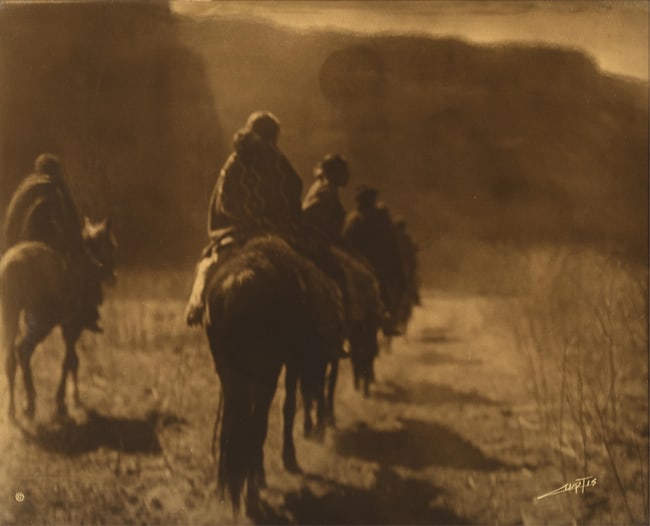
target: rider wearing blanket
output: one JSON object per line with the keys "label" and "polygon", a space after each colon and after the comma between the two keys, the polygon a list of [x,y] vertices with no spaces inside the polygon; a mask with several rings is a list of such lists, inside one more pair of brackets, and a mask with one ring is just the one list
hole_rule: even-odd
{"label": "rider wearing blanket", "polygon": [[49,246],[64,258],[67,269],[67,300],[85,328],[95,331],[100,331],[98,324],[99,318],[98,308],[103,298],[99,285],[80,296],[80,290],[84,289],[80,282],[79,263],[83,249],[82,230],[78,214],[68,187],[63,177],[63,171],[59,157],[46,153],[37,157],[34,166],[34,172],[25,178],[14,193],[7,209],[4,224],[5,250],[23,241],[39,241]]}
{"label": "rider wearing blanket", "polygon": [[[405,287],[405,279],[394,228],[390,214],[387,208],[384,204],[377,201],[378,192],[374,187],[360,186],[356,194],[357,207],[347,215],[343,230],[343,238],[348,249],[355,255],[368,263],[374,271],[378,280],[381,294],[381,298],[389,313],[394,317],[399,306],[400,297]],[[396,331],[393,320],[385,329],[392,334]]]}
{"label": "rider wearing blanket", "polygon": [[50,154],[43,154],[36,159],[33,173],[24,179],[12,197],[7,210],[4,227],[5,244],[7,249],[21,241],[41,241],[66,256],[68,260],[81,250],[82,241],[81,234],[81,225],[69,190],[63,178],[60,162],[57,157]]}
{"label": "rider wearing blanket", "polygon": [[345,186],[349,179],[348,163],[343,157],[337,154],[329,154],[324,157],[315,170],[315,181],[307,192],[302,205],[304,219],[322,232],[331,243],[338,245],[342,243],[342,230],[345,219],[346,213],[339,196],[339,189]]}
{"label": "rider wearing blanket", "polygon": [[208,233],[211,241],[197,267],[197,273],[186,311],[186,320],[189,326],[202,324],[204,312],[204,296],[206,280],[228,247],[240,244],[258,235],[269,233],[277,234],[283,238],[297,251],[315,262],[323,272],[335,279],[343,294],[344,277],[325,237],[302,221],[301,208],[302,180],[277,145],[280,129],[278,118],[267,112],[255,112],[248,119],[245,126],[234,135],[233,151],[223,167],[210,200],[208,215]]}

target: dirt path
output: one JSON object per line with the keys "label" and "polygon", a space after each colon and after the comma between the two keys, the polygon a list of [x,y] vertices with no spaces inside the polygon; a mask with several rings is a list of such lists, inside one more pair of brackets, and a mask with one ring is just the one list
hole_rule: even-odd
{"label": "dirt path", "polygon": [[[377,385],[368,400],[353,390],[349,363],[342,364],[337,400],[337,425],[322,444],[302,439],[298,416],[295,432],[302,476],[284,473],[279,455],[282,387],[278,391],[272,408],[266,450],[268,488],[264,494],[266,513],[254,521],[268,523],[398,524],[517,523],[567,521],[565,500],[535,501],[534,497],[551,490],[541,451],[535,441],[535,426],[517,352],[491,319],[496,303],[485,299],[428,296],[422,309],[417,312],[407,337],[395,340],[390,353],[384,352],[377,363]],[[80,382],[86,409],[72,413],[75,420],[64,425],[51,423],[52,401],[62,351],[56,334],[34,356],[38,410],[36,423],[16,428],[7,424],[5,415],[6,387],[2,381],[3,408],[0,418],[0,523],[154,523],[203,524],[233,522],[229,508],[215,500],[214,467],[210,454],[212,425],[218,385],[203,335],[182,330],[176,315],[183,310],[180,302],[147,302],[131,305],[115,300],[106,307],[107,333],[121,331],[122,337],[86,338],[81,354]]]}

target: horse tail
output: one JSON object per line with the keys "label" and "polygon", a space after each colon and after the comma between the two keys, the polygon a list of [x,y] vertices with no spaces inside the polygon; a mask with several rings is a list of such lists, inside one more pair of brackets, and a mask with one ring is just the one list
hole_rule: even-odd
{"label": "horse tail", "polygon": [[237,378],[228,377],[227,385],[223,385],[223,417],[220,436],[220,452],[218,468],[217,485],[220,499],[224,500],[226,492],[230,499],[234,514],[239,514],[241,497],[248,476],[251,472],[254,443],[253,415],[254,407],[254,391],[251,379],[241,376]]}
{"label": "horse tail", "polygon": [[11,274],[12,267],[9,263],[8,253],[6,251],[0,262],[0,321],[1,325],[0,330],[0,341],[6,352],[9,352],[13,346],[18,324],[19,308],[15,301],[11,301],[12,293],[10,285],[14,280]]}

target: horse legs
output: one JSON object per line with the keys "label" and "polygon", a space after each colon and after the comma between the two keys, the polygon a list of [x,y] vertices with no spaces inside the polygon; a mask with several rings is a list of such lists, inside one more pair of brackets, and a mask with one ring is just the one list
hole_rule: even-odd
{"label": "horse legs", "polygon": [[367,346],[367,363],[364,368],[364,396],[368,398],[370,384],[375,383],[375,361],[379,353],[379,345],[377,337],[378,327],[371,323],[367,328],[366,336]]}
{"label": "horse legs", "polygon": [[298,372],[295,366],[291,365],[286,367],[285,378],[285,399],[283,407],[283,444],[282,457],[284,468],[291,473],[296,473],[300,472],[296,457],[295,445],[293,438],[293,431],[296,408],[296,392],[297,388]]}
{"label": "horse legs", "polygon": [[330,364],[330,370],[327,385],[327,404],[325,417],[326,419],[326,424],[335,427],[334,398],[336,384],[338,376],[339,363],[339,359],[334,359]]}
{"label": "horse legs", "polygon": [[354,369],[356,366],[353,367],[353,382],[355,391],[358,391],[359,389],[359,384],[360,378],[358,372],[355,370]]}
{"label": "horse legs", "polygon": [[264,466],[264,443],[267,435],[269,410],[277,385],[277,381],[280,371],[279,366],[277,372],[265,380],[248,379],[252,384],[253,402],[250,426],[251,451],[246,483],[246,511],[248,516],[254,516],[260,511],[260,502],[259,489],[266,487],[266,480]]}
{"label": "horse legs", "polygon": [[30,419],[34,418],[35,410],[35,391],[30,362],[31,356],[35,349],[35,345],[30,345],[27,341],[23,340],[17,349],[23,376],[23,381],[27,398],[24,410],[24,414]]}
{"label": "horse legs", "polygon": [[16,334],[18,326],[18,313],[13,309],[11,305],[5,303],[2,307],[2,326],[3,346],[5,347],[6,357],[5,368],[7,377],[9,392],[9,397],[8,416],[11,421],[15,421],[15,406],[14,395],[15,375],[17,367],[17,359],[15,343]]}
{"label": "horse legs", "polygon": [[17,367],[17,360],[15,350],[12,345],[7,351],[6,362],[6,372],[8,381],[9,393],[9,401],[8,414],[9,418],[12,422],[15,421],[15,410],[14,393],[15,375]]}
{"label": "horse legs", "polygon": [[271,380],[258,384],[255,389],[253,413],[253,420],[254,432],[253,436],[257,438],[257,443],[255,449],[253,467],[254,475],[260,488],[266,487],[266,480],[264,466],[264,444],[266,439],[268,427],[268,417],[270,408],[277,385],[277,379],[279,373]]}
{"label": "horse legs", "polygon": [[325,436],[326,425],[327,407],[325,393],[324,377],[323,381],[316,393],[317,393],[316,400],[316,420],[315,437],[321,442]]}
{"label": "horse legs", "polygon": [[373,366],[371,361],[367,366],[367,368],[364,372],[363,385],[363,395],[366,399],[369,395],[369,388],[371,381],[371,369]]}
{"label": "horse legs", "polygon": [[35,413],[35,391],[30,363],[31,357],[37,346],[48,335],[54,325],[49,322],[44,322],[38,316],[29,312],[25,312],[26,330],[25,334],[19,343],[16,347],[16,353],[22,370],[25,389],[27,400],[24,411],[25,415],[31,419]]}
{"label": "horse legs", "polygon": [[350,323],[349,342],[350,340],[350,359],[352,364],[353,382],[355,391],[359,391],[359,388],[363,386],[364,377],[364,354],[365,344],[363,326],[359,321]]}
{"label": "horse legs", "polygon": [[301,393],[303,401],[303,436],[307,438],[312,436],[314,426],[311,415],[313,400],[312,386],[309,385],[309,381],[304,377],[301,377],[300,382]]}
{"label": "horse legs", "polygon": [[[318,360],[304,365],[301,371],[301,377],[300,381],[304,408],[304,436],[322,439],[325,433],[325,417],[326,413],[325,392],[325,378],[327,366],[327,361]],[[316,401],[316,426],[314,427],[311,413],[313,401]]]}
{"label": "horse legs", "polygon": [[66,348],[65,356],[63,361],[61,378],[59,384],[56,395],[57,412],[61,415],[65,415],[67,411],[65,404],[65,394],[66,382],[68,373],[72,373],[73,383],[73,390],[74,400],[76,404],[80,404],[80,400],[78,386],[78,369],[79,361],[75,347],[81,331],[77,328],[72,328],[65,325],[62,330]]}

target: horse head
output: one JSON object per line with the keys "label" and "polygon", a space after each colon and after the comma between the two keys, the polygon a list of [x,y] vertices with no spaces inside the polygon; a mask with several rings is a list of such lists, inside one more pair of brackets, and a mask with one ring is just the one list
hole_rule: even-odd
{"label": "horse head", "polygon": [[98,270],[102,281],[111,285],[115,283],[116,276],[115,269],[115,254],[117,246],[117,242],[112,230],[112,223],[109,216],[97,223],[93,223],[85,216],[82,232],[82,237],[85,250],[88,255]]}

